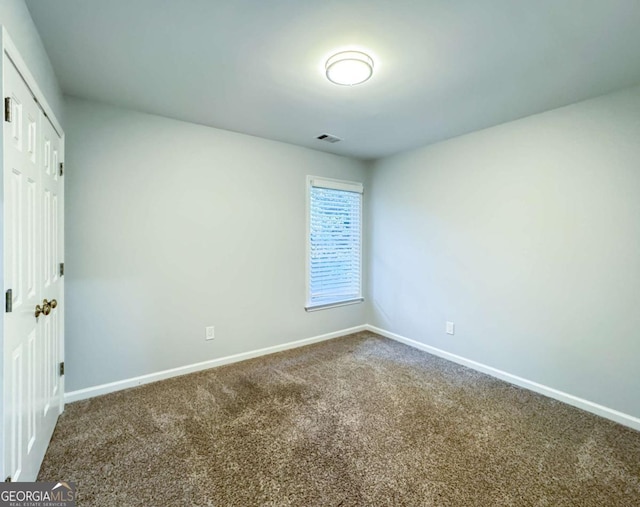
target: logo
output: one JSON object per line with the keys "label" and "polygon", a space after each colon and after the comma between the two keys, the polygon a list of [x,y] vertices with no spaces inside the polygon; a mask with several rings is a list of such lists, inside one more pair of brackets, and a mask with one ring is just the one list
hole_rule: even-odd
{"label": "logo", "polygon": [[0,483],[0,507],[76,507],[76,493],[75,482],[32,482]]}

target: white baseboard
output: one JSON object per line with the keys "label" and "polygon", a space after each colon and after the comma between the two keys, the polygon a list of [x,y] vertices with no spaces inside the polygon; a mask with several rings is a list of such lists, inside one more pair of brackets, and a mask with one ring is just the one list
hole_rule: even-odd
{"label": "white baseboard", "polygon": [[232,363],[303,346],[367,330],[445,359],[568,404],[640,431],[640,418],[630,415],[526,379],[492,367],[411,339],[371,325],[366,324],[301,340],[184,366],[65,393],[64,398],[65,404],[149,383]]}
{"label": "white baseboard", "polygon": [[506,372],[434,347],[385,330],[371,325],[365,325],[366,329],[370,331],[429,353],[513,384],[563,402],[634,429],[640,432],[640,418],[612,409],[578,397]]}
{"label": "white baseboard", "polygon": [[178,376],[249,359],[286,350],[303,346],[366,330],[367,325],[362,325],[305,339],[225,357],[210,360],[127,379],[65,393],[64,398],[65,403],[69,403],[110,393]]}

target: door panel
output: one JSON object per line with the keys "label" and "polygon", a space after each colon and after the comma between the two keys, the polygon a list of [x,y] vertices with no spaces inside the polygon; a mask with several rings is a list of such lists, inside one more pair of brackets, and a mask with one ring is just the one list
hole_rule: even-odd
{"label": "door panel", "polygon": [[37,378],[36,359],[36,332],[35,328],[29,335],[27,342],[29,352],[28,356],[29,360],[27,376],[27,391],[26,395],[27,411],[27,453],[30,453],[36,440],[36,424],[37,414],[36,391]]}
{"label": "door panel", "polygon": [[[56,266],[62,241],[62,180],[55,176],[57,170],[54,165],[62,152],[60,139],[10,60],[4,56],[4,97],[11,97],[11,121],[5,124],[3,140],[3,167],[5,214],[3,230],[4,238],[4,290],[11,289],[12,312],[5,313],[3,344],[4,454],[5,473],[15,481],[30,481],[35,480],[59,414],[62,392],[58,366],[61,359],[62,338],[60,333],[62,304],[62,284]],[[43,299],[56,299],[59,305],[48,314],[35,317],[36,305],[43,306]]]}
{"label": "door panel", "polygon": [[23,380],[22,363],[23,365],[22,345],[18,345],[13,351],[11,361],[11,377],[12,382],[10,387],[11,391],[12,412],[10,415],[10,446],[11,454],[10,458],[12,476],[17,480],[22,479],[24,449],[22,436],[23,428],[22,421],[24,396],[22,392]]}
{"label": "door panel", "polygon": [[28,178],[27,183],[27,188],[26,197],[27,201],[25,210],[27,215],[26,220],[26,260],[27,264],[26,269],[27,282],[26,289],[27,296],[31,301],[36,295],[37,290],[36,281],[36,272],[37,268],[36,253],[37,231],[36,233],[37,213],[36,209],[37,205],[37,191],[35,179]]}
{"label": "door panel", "polygon": [[50,254],[50,219],[51,203],[50,192],[48,188],[44,188],[43,205],[42,209],[43,211],[43,216],[41,222],[43,234],[42,255],[43,253],[43,277],[44,287],[48,287],[51,283],[50,264],[49,260]]}
{"label": "door panel", "polygon": [[44,141],[42,163],[42,188],[43,192],[42,221],[43,236],[42,263],[44,276],[43,293],[43,298],[49,301],[56,301],[57,305],[45,320],[45,341],[44,368],[43,372],[45,388],[45,404],[44,415],[46,427],[54,426],[58,415],[60,403],[59,396],[60,386],[59,364],[61,356],[60,341],[60,315],[62,311],[62,292],[58,261],[61,229],[59,219],[62,214],[61,205],[62,201],[61,194],[62,185],[59,180],[59,164],[60,140],[56,132],[48,121],[43,121],[42,126],[42,133]]}

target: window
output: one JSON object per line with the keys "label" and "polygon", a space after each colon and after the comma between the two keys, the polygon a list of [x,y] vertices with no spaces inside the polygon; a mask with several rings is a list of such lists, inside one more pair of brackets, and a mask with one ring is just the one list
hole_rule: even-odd
{"label": "window", "polygon": [[308,252],[307,311],[315,310],[363,301],[361,290],[362,199],[363,185],[359,183],[308,177]]}

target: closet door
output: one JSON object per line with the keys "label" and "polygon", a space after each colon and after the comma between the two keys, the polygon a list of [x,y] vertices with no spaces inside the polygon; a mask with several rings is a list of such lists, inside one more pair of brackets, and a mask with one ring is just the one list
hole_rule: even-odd
{"label": "closet door", "polygon": [[59,157],[59,140],[22,78],[10,60],[4,55],[4,96],[9,99],[10,118],[5,119],[3,141],[3,167],[5,214],[3,223],[4,255],[4,280],[7,306],[4,321],[3,363],[4,433],[4,472],[14,481],[33,481],[36,477],[58,417],[62,392],[57,364],[60,360],[61,340],[59,329],[61,298],[59,274],[54,268],[59,256],[61,232],[58,207],[62,205],[60,199],[59,177],[53,177],[53,165]]}
{"label": "closet door", "polygon": [[40,194],[41,204],[40,221],[42,244],[40,255],[42,266],[42,300],[48,302],[51,308],[49,315],[43,319],[43,393],[43,429],[52,431],[55,426],[59,412],[61,392],[62,388],[60,371],[63,291],[60,267],[63,246],[62,231],[63,202],[61,160],[61,142],[50,122],[42,115],[41,129],[42,135],[41,151],[42,157],[40,172],[41,190]]}

